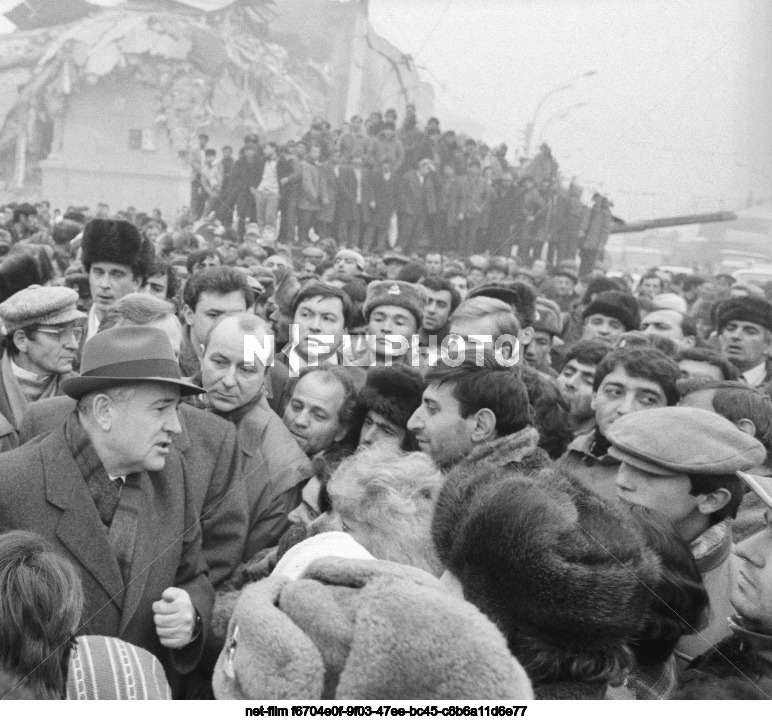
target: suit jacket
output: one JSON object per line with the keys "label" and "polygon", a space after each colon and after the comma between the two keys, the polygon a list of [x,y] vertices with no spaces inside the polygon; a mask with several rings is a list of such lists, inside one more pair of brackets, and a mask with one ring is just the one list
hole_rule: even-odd
{"label": "suit jacket", "polygon": [[[352,166],[348,165],[340,165],[337,180],[337,199],[336,216],[339,223],[349,224],[358,220],[357,191],[357,180],[355,172]],[[364,176],[362,181],[364,184]]]}
{"label": "suit jacket", "polygon": [[[124,581],[105,528],[77,464],[67,444],[63,426],[39,441],[4,454],[0,475],[0,531],[23,529],[37,532],[74,563],[81,576],[85,599],[78,635],[91,634],[115,636],[144,648],[158,657],[164,666],[172,688],[177,686],[178,675],[192,671],[199,661],[210,621],[214,596],[201,550],[201,531],[183,480],[182,462],[177,451],[170,452],[164,471],[141,474],[141,499],[136,540],[129,581],[124,590]],[[203,622],[203,633],[183,650],[171,651],[162,646],[155,630],[152,605],[170,585],[187,591]]]}
{"label": "suit jacket", "polygon": [[[397,211],[398,195],[398,176],[393,172],[387,181],[380,170],[372,170],[364,174],[363,181],[363,219],[365,223],[371,223],[380,228],[388,227],[392,216]],[[370,204],[375,203],[374,209]]]}
{"label": "suit jacket", "polygon": [[419,172],[415,170],[410,170],[403,175],[400,187],[400,211],[414,217],[424,217],[435,214],[437,210],[437,203],[433,180],[431,176],[425,177],[422,184],[419,176]]}
{"label": "suit jacket", "polygon": [[[181,453],[187,488],[196,517],[201,521],[203,554],[208,566],[211,581],[215,588],[228,578],[241,558],[246,538],[248,518],[244,485],[236,482],[236,435],[234,425],[205,411],[183,403],[177,408],[182,432],[173,438],[173,446]],[[24,443],[63,426],[67,418],[75,407],[75,401],[67,397],[57,397],[34,402],[29,408],[22,421],[20,429],[20,442]]]}

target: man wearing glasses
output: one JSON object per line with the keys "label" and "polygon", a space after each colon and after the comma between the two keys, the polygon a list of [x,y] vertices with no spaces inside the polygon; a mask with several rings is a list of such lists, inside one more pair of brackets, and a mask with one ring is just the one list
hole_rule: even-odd
{"label": "man wearing glasses", "polygon": [[18,446],[18,427],[29,404],[40,399],[61,395],[60,381],[73,375],[73,366],[82,337],[85,314],[77,310],[78,293],[72,289],[61,287],[46,287],[33,285],[16,293],[0,305],[0,319],[4,327],[4,354],[0,363],[0,434],[0,452]]}

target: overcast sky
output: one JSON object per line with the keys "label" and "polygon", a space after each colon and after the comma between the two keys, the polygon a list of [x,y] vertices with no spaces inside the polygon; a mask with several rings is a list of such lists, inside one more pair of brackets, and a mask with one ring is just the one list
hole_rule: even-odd
{"label": "overcast sky", "polygon": [[[376,30],[417,61],[423,76],[436,89],[436,114],[454,122],[461,116],[475,122],[490,142],[506,141],[512,151],[522,145],[523,133],[544,94],[585,73],[593,73],[547,99],[536,116],[534,144],[548,140],[567,180],[574,176],[589,190],[606,192],[615,204],[615,214],[627,220],[743,207],[751,190],[757,197],[772,198],[772,2],[768,0],[370,0],[370,21]],[[96,0],[107,5],[120,0]]]}
{"label": "overcast sky", "polygon": [[743,207],[750,191],[768,199],[772,194],[772,137],[768,99],[772,99],[770,0],[419,0],[370,0],[370,20],[376,30],[415,59],[424,77],[436,87],[436,112],[467,116],[484,125],[486,138],[493,142],[507,141],[511,149],[522,144],[522,133],[544,94],[581,74],[595,71],[545,102],[537,117],[534,141],[548,140],[567,178],[575,175],[588,189],[606,191],[615,203],[615,213],[627,220]]}

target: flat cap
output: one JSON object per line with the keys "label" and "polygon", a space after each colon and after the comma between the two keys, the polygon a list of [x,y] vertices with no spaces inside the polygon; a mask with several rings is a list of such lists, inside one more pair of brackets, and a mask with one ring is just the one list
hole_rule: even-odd
{"label": "flat cap", "polygon": [[716,413],[699,409],[682,407],[666,407],[635,412],[617,419],[606,435],[613,446],[608,452],[612,457],[654,475],[692,474],[699,475],[731,475],[738,471],[746,471],[763,463],[766,457],[764,446],[754,438],[738,429],[729,421]]}
{"label": "flat cap", "polygon": [[396,264],[405,265],[410,263],[410,259],[406,256],[398,253],[392,252],[383,254],[383,261],[385,265],[392,264]]}
{"label": "flat cap", "polygon": [[14,294],[0,305],[0,316],[3,320],[8,333],[34,325],[59,325],[81,320],[87,315],[77,310],[76,305],[79,299],[78,293],[74,289],[60,286],[49,287],[49,286],[32,285]]}

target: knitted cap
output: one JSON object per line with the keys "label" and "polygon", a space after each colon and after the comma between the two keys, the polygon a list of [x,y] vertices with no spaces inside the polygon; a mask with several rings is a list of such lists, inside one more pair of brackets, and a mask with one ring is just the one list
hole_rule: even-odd
{"label": "knitted cap", "polygon": [[79,637],[70,657],[67,685],[67,700],[171,700],[171,693],[161,662],[148,651],[115,637],[90,635]]}
{"label": "knitted cap", "polygon": [[386,280],[372,282],[367,289],[367,296],[363,308],[363,316],[368,323],[371,312],[377,307],[390,305],[404,308],[413,314],[419,328],[423,323],[423,310],[425,302],[424,292],[421,286],[397,280]]}
{"label": "knitted cap", "polygon": [[760,442],[738,429],[730,421],[716,413],[689,407],[668,407],[646,410],[626,415],[614,422],[606,436],[613,445],[608,454],[619,460],[649,473],[664,476],[676,474],[730,475],[738,471],[746,471],[763,463],[766,457],[766,451]]}
{"label": "knitted cap", "polygon": [[623,324],[625,331],[638,330],[640,325],[640,314],[637,301],[633,296],[617,291],[606,291],[598,294],[596,298],[584,309],[582,316],[583,321],[589,317],[596,314],[614,318]]}
{"label": "knitted cap", "polygon": [[374,367],[368,371],[366,382],[359,394],[358,401],[362,408],[364,414],[371,410],[379,414],[400,428],[406,428],[408,420],[421,404],[425,384],[419,372],[405,365],[396,365],[391,367]]}
{"label": "knitted cap", "polygon": [[8,333],[34,325],[61,325],[84,319],[87,315],[77,310],[76,305],[79,300],[78,293],[73,289],[64,287],[32,285],[15,293],[0,305],[0,316],[3,320]]}
{"label": "knitted cap", "polygon": [[727,300],[720,304],[717,313],[717,328],[719,332],[731,321],[737,321],[754,323],[760,325],[768,330],[772,330],[772,304],[762,298],[750,297],[740,297]]}
{"label": "knitted cap", "polygon": [[362,254],[352,249],[345,248],[340,250],[339,250],[335,257],[336,262],[340,258],[346,258],[354,261],[359,271],[365,271],[365,261]]}

